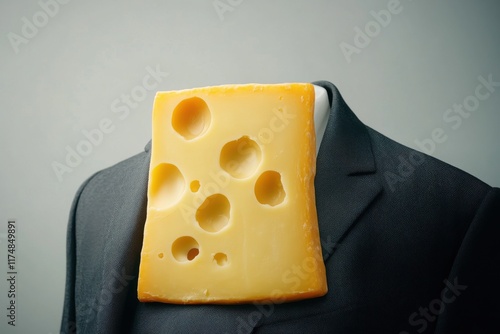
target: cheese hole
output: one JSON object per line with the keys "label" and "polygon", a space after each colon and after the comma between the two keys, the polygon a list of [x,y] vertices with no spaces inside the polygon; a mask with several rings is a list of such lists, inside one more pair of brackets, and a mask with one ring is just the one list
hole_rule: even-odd
{"label": "cheese hole", "polygon": [[193,192],[197,192],[199,190],[200,186],[200,182],[197,180],[193,180],[190,184],[190,190]]}
{"label": "cheese hole", "polygon": [[160,259],[164,257],[164,254],[163,253],[159,253],[158,256]]}
{"label": "cheese hole", "polygon": [[224,266],[227,265],[227,255],[223,253],[216,253],[213,258],[216,263],[220,266]]}
{"label": "cheese hole", "polygon": [[253,175],[260,163],[262,154],[259,145],[253,140],[246,136],[244,136],[236,140],[226,143],[221,150],[220,161],[220,166],[228,173],[235,178],[242,179]]}
{"label": "cheese hole", "polygon": [[226,196],[219,194],[215,194],[206,198],[197,210],[196,215],[196,219],[200,227],[205,231],[214,233],[219,231],[227,225],[229,220],[230,214],[230,204]]}
{"label": "cheese hole", "polygon": [[189,250],[187,254],[187,259],[188,261],[192,261],[197,255],[198,257],[199,251],[199,249],[197,248],[193,248]]}
{"label": "cheese hole", "polygon": [[198,256],[199,252],[199,245],[197,241],[193,238],[188,236],[184,236],[175,240],[172,245],[172,254],[176,260],[180,262],[184,262],[191,261]]}
{"label": "cheese hole", "polygon": [[202,135],[208,128],[211,122],[211,113],[205,101],[197,96],[192,98],[186,99],[179,103],[174,110],[172,116],[172,125],[175,131],[187,140],[191,140]]}
{"label": "cheese hole", "polygon": [[286,194],[283,187],[281,180],[281,176],[278,172],[274,171],[266,171],[260,175],[255,184],[254,190],[256,198],[261,204],[266,204],[271,206],[275,206],[283,202],[285,198]]}
{"label": "cheese hole", "polygon": [[185,189],[185,181],[183,176],[177,167],[173,164],[163,163],[154,168],[152,175],[152,183],[150,189],[150,196],[151,206],[160,209],[165,209],[171,207],[179,201]]}

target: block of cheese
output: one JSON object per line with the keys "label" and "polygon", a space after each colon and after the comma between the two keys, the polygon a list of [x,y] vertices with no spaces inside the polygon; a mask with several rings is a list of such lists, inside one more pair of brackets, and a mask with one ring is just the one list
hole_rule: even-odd
{"label": "block of cheese", "polygon": [[153,111],[153,128],[147,211],[138,283],[138,299],[143,302],[188,303],[239,303],[265,301],[289,301],[323,296],[327,291],[325,268],[322,258],[315,203],[314,180],[315,172],[314,89],[312,84],[265,84],[229,85],[156,93]]}

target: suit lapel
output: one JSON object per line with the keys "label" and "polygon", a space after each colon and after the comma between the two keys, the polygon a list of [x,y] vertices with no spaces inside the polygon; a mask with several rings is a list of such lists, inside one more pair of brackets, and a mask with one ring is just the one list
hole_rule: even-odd
{"label": "suit lapel", "polygon": [[376,167],[371,145],[371,141],[366,126],[360,122],[344,101],[334,85],[325,81],[314,82],[327,90],[331,106],[330,115],[325,134],[321,144],[317,160],[317,167],[315,183],[317,212],[324,259],[326,261],[341,243],[357,219],[382,190],[376,171]]}

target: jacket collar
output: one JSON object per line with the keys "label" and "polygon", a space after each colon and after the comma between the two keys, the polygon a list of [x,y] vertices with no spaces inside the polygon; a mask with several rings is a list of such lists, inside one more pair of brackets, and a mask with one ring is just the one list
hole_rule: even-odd
{"label": "jacket collar", "polygon": [[317,159],[317,168],[315,182],[317,214],[323,251],[323,257],[325,261],[332,255],[337,248],[342,247],[341,243],[353,227],[355,222],[381,191],[382,187],[376,173],[376,166],[371,143],[371,139],[366,126],[357,118],[347,105],[337,89],[332,83],[325,81],[319,81],[313,83],[326,88],[331,107],[329,121],[320,148]]}
{"label": "jacket collar", "polygon": [[[372,150],[371,139],[366,126],[358,119],[345,102],[335,85],[327,81],[318,81],[312,83],[326,89],[330,105],[330,115],[317,158],[315,185],[316,193],[316,202],[321,240],[325,262],[340,244],[356,220],[381,191],[382,187],[378,180],[374,155]],[[145,151],[149,153],[151,149],[151,140],[145,147]]]}

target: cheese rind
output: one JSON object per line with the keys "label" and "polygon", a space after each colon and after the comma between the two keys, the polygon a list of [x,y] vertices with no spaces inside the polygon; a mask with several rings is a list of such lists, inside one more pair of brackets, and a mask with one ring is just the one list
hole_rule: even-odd
{"label": "cheese rind", "polygon": [[321,296],[327,292],[325,268],[322,259],[314,196],[315,154],[314,113],[314,87],[310,84],[286,84],[266,85],[250,84],[199,88],[188,90],[157,93],[153,111],[153,132],[147,212],[138,283],[138,298],[142,301],[156,301],[172,303],[238,303],[256,301],[286,301]]}

